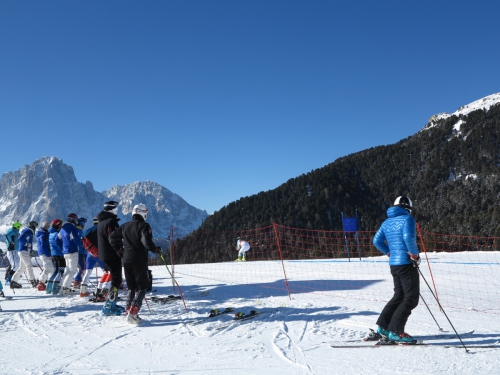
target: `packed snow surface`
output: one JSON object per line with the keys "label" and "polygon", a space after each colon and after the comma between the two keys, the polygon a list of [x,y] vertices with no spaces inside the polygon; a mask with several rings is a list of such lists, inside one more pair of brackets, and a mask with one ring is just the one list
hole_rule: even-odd
{"label": "packed snow surface", "polygon": [[[144,320],[140,326],[127,325],[125,316],[107,317],[100,315],[101,306],[78,296],[58,297],[45,294],[29,287],[25,279],[20,279],[23,286],[10,301],[0,300],[3,310],[0,314],[0,374],[11,374],[239,374],[498,374],[500,367],[500,350],[493,348],[472,348],[469,355],[462,348],[451,327],[426,290],[425,299],[444,333],[440,331],[422,301],[413,312],[406,327],[407,332],[427,342],[429,346],[334,349],[330,345],[350,345],[361,343],[369,328],[374,328],[378,314],[391,295],[380,295],[378,303],[364,298],[358,292],[355,299],[349,297],[349,290],[342,290],[342,284],[335,284],[337,290],[302,293],[292,288],[291,300],[285,289],[270,288],[267,278],[265,284],[242,283],[245,274],[257,275],[271,263],[281,266],[280,262],[223,263],[175,266],[176,277],[185,296],[188,313],[180,301],[170,304],[158,304],[151,301],[143,304],[141,315]],[[444,308],[466,345],[484,345],[498,343],[500,338],[499,312],[480,312],[464,309]],[[372,261],[350,262],[349,266],[371,274],[373,266],[386,271],[377,274],[377,283],[359,283],[357,289],[370,295],[386,282],[389,291],[392,283],[386,257],[376,257]],[[208,316],[210,309],[228,307],[245,312],[256,310],[264,313],[254,319],[234,323],[230,313],[196,325],[189,325],[192,320]],[[335,269],[341,274],[345,270],[346,262],[334,262],[326,269],[323,261],[309,261],[307,266],[318,280],[336,280]],[[164,266],[152,266],[156,296],[173,293],[172,282]],[[474,272],[475,279],[452,278],[450,283],[499,284],[486,273]],[[483,262],[469,265],[476,268],[487,267],[498,273],[499,263],[485,257]],[[451,254],[444,260],[462,267],[469,267],[460,255]],[[203,267],[202,273],[211,277],[190,276],[194,267]],[[287,267],[298,267],[305,262],[285,262]],[[362,278],[362,272],[352,272],[352,279]],[[283,283],[282,274],[277,273],[274,282]],[[9,287],[3,287],[7,295],[14,295]],[[428,288],[421,279],[421,293]],[[0,277],[3,282],[5,269],[0,269]],[[445,349],[444,343],[458,346]]]}

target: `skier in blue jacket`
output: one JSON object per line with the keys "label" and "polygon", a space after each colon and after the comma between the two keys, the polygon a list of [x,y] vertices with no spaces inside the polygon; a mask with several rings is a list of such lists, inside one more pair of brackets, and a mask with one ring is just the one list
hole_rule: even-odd
{"label": "skier in blue jacket", "polygon": [[18,269],[12,277],[10,285],[11,289],[23,287],[18,283],[20,278],[24,271],[28,272],[29,281],[32,287],[37,288],[38,283],[35,279],[33,271],[33,266],[31,262],[31,257],[30,253],[33,247],[33,239],[35,231],[38,225],[37,221],[30,221],[27,227],[22,230],[19,237],[18,253],[20,258],[20,264]]}
{"label": "skier in blue jacket", "polygon": [[395,200],[394,205],[387,210],[387,217],[373,238],[373,244],[380,251],[389,257],[389,263],[394,283],[394,295],[384,308],[377,321],[378,328],[376,338],[382,338],[381,343],[415,343],[414,339],[404,331],[407,320],[414,308],[419,304],[419,273],[417,268],[420,263],[419,253],[416,242],[416,220],[410,215],[413,209],[411,199],[406,196],[400,196]]}
{"label": "skier in blue jacket", "polygon": [[[78,270],[74,278],[73,283],[73,287],[76,289],[80,288],[83,276],[85,272],[85,267],[86,263],[85,263],[87,252],[83,245],[78,252]],[[87,221],[87,219],[83,217],[78,218],[78,223],[77,227],[81,242],[83,241],[84,235],[83,230]]]}
{"label": "skier in blue jacket", "polygon": [[77,227],[78,223],[78,216],[72,212],[67,218],[67,222],[62,227],[58,235],[61,240],[63,245],[62,248],[67,266],[61,284],[61,289],[59,295],[66,296],[74,292],[71,288],[72,280],[78,269],[78,252],[81,247],[83,247]]}
{"label": "skier in blue jacket", "polygon": [[5,276],[6,285],[9,285],[12,277],[19,267],[20,263],[18,252],[18,247],[19,231],[23,225],[17,221],[12,224],[12,227],[7,230],[5,234],[6,238],[7,257],[9,261],[9,265],[6,271]]}
{"label": "skier in blue jacket", "polygon": [[43,266],[43,271],[40,276],[38,284],[38,291],[45,291],[48,278],[52,275],[54,271],[54,267],[53,262],[51,257],[51,253],[49,241],[49,236],[50,222],[46,220],[36,232],[36,236],[38,248],[38,255],[42,262]]}
{"label": "skier in blue jacket", "polygon": [[62,250],[62,240],[58,236],[58,235],[63,223],[61,219],[54,219],[51,223],[49,230],[49,243],[50,247],[51,257],[54,263],[55,268],[53,274],[51,275],[46,288],[46,294],[58,294],[60,290],[60,281],[65,270],[66,264]]}

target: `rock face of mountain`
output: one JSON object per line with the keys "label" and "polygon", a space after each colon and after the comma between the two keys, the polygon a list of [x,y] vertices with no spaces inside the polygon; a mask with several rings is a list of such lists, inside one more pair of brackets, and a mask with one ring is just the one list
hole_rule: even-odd
{"label": "rock face of mountain", "polygon": [[102,208],[103,203],[111,199],[121,202],[119,216],[124,220],[130,220],[132,207],[138,203],[144,203],[149,209],[148,222],[152,225],[154,237],[164,238],[169,235],[171,224],[176,227],[175,237],[183,236],[196,229],[208,215],[206,212],[191,206],[179,196],[171,192],[167,189],[153,182],[137,182],[123,186],[114,186],[110,189],[101,193],[94,190],[92,183],[88,181],[83,183],[77,181],[72,167],[65,164],[61,159],[54,157],[44,157],[34,162],[31,166],[26,165],[18,171],[4,173],[0,179],[0,225],[11,225],[13,221],[17,220],[24,224],[32,220],[40,222],[57,218],[65,219],[72,212],[91,220]]}
{"label": "rock face of mountain", "polygon": [[123,186],[115,185],[108,190],[103,192],[108,200],[115,200],[120,202],[120,211],[118,216],[126,221],[131,220],[132,214],[132,210],[135,204],[142,203],[146,205],[149,209],[147,222],[152,223],[153,233],[155,237],[165,238],[169,235],[171,224],[175,227],[174,232],[175,238],[183,237],[192,231],[198,228],[207,217],[207,213],[190,205],[181,197],[155,182],[146,181],[144,182],[136,182]]}

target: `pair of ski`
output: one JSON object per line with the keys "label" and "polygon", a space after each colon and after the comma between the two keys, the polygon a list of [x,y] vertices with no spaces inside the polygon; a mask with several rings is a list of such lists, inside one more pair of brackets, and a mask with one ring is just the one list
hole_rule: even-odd
{"label": "pair of ski", "polygon": [[[421,340],[413,340],[412,342],[402,343],[391,341],[386,337],[377,333],[372,329],[370,329],[370,333],[368,337],[363,339],[364,342],[376,341],[376,344],[362,344],[354,345],[356,344],[345,345],[341,344],[337,345],[329,345],[333,348],[372,348],[389,347],[412,346],[437,346],[447,348],[464,348],[460,345],[440,344],[432,344],[430,345]],[[492,345],[474,345],[472,346],[468,345],[467,348],[500,348],[500,346],[496,343]],[[444,334],[442,335],[433,336],[434,339],[452,339],[456,337],[456,335],[448,335]],[[461,337],[472,335],[474,330],[461,334]],[[358,340],[348,340],[344,342],[358,342]]]}
{"label": "pair of ski", "polygon": [[155,303],[162,304],[166,304],[173,303],[177,301],[181,300],[181,296],[169,295],[167,296],[154,296],[146,297],[147,300],[150,300]]}
{"label": "pair of ski", "polygon": [[196,325],[201,324],[213,318],[233,312],[233,308],[228,307],[222,310],[215,308],[211,310],[209,316],[194,320],[187,323],[187,324],[192,326]]}
{"label": "pair of ski", "polygon": [[253,319],[261,315],[271,312],[275,310],[269,310],[258,312],[260,311],[253,310],[248,313],[248,314],[241,312],[236,312],[232,320],[220,324],[214,327],[208,327],[207,330],[221,330],[226,328],[234,324],[236,324],[240,322],[248,320]]}

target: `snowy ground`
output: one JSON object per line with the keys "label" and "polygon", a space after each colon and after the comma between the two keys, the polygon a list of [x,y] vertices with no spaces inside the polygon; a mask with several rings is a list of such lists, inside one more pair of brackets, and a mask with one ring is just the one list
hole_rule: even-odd
{"label": "snowy ground", "polygon": [[[186,297],[188,314],[180,301],[166,306],[149,302],[150,314],[145,303],[141,311],[144,322],[138,327],[128,325],[123,317],[102,317],[100,311],[101,305],[88,302],[86,298],[49,296],[28,287],[25,279],[20,279],[24,287],[9,301],[0,300],[0,374],[219,374],[405,374],[498,374],[500,367],[500,349],[473,348],[468,355],[463,348],[444,348],[441,343],[459,345],[457,338],[443,339],[424,304],[420,304],[409,319],[407,332],[426,341],[430,346],[332,349],[329,344],[356,344],[348,340],[362,340],[370,326],[374,328],[378,313],[384,305],[383,296],[377,301],[361,299],[359,292],[354,300],[335,292],[293,292],[291,301],[286,290],[263,287],[258,284],[242,284],[238,274],[259,272],[267,262],[246,262],[202,265],[206,275],[219,275],[225,282],[190,276],[194,266],[176,266],[177,279]],[[499,314],[446,308],[447,314],[459,332],[469,332],[464,338],[465,344],[478,345],[498,343],[500,338]],[[189,321],[206,315],[214,307],[222,308],[229,307],[246,312],[255,309],[266,313],[254,319],[230,325],[223,329],[215,329],[218,325],[231,320],[232,315],[225,315],[198,325],[188,325]],[[172,284],[164,267],[154,267],[156,295],[172,294]],[[369,288],[380,288],[381,283],[390,285],[388,265],[381,264],[387,272],[377,275],[382,281],[372,284],[360,284],[358,291],[365,291],[367,296],[374,296]],[[449,335],[453,332],[444,315],[432,304],[431,309],[439,323]],[[317,267],[316,278],[328,279],[321,262],[310,262],[307,267]],[[328,272],[338,266],[345,272],[345,264],[338,262],[330,264]],[[356,268],[373,267],[373,262],[357,263]],[[7,295],[14,295],[8,287],[3,287]],[[478,286],[489,280],[475,280]],[[426,301],[431,302],[432,295],[425,294]],[[4,269],[0,269],[0,278],[4,280]],[[200,296],[202,291],[209,291],[208,296]],[[293,268],[293,262],[287,262],[288,267]],[[236,272],[227,273],[229,268]]]}

